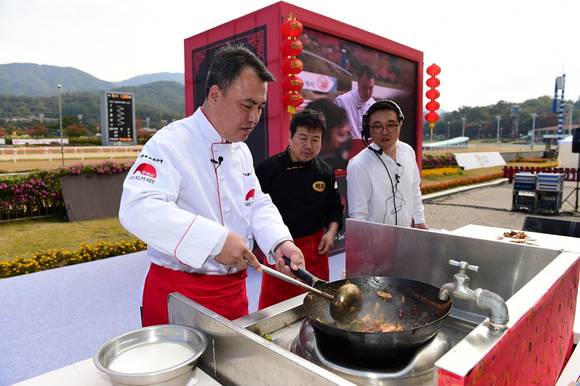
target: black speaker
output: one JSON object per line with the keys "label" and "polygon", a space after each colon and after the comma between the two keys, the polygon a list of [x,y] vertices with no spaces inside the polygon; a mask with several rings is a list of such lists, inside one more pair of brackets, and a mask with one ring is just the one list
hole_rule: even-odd
{"label": "black speaker", "polygon": [[580,153],[580,128],[575,128],[574,131],[572,145],[572,153]]}

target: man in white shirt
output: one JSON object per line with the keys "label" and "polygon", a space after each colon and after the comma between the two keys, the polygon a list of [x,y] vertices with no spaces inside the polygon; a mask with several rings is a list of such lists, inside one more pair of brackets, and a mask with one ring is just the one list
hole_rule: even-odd
{"label": "man in white shirt", "polygon": [[364,64],[357,72],[357,88],[336,97],[335,102],[336,104],[346,110],[349,120],[351,131],[352,139],[360,139],[362,130],[362,118],[369,108],[375,101],[372,97],[372,95],[375,83],[375,77],[374,73],[370,67]]}
{"label": "man in white shirt", "polygon": [[424,215],[424,209],[421,198],[419,169],[417,165],[415,152],[411,146],[398,140],[404,117],[400,108],[395,102],[388,100],[381,100],[371,106],[363,118],[363,139],[366,143],[370,139],[372,143],[350,160],[347,169],[347,189],[349,217],[372,222],[424,229],[428,229]]}
{"label": "man in white shirt", "polygon": [[289,231],[269,196],[263,193],[254,170],[252,156],[245,142],[259,120],[266,102],[268,82],[275,78],[255,55],[245,48],[230,46],[218,51],[211,62],[206,84],[206,98],[202,106],[191,116],[172,123],[155,134],[146,144],[124,182],[119,217],[124,227],[148,244],[148,252],[151,262],[143,290],[142,321],[144,326],[168,323],[167,296],[172,292],[179,292],[231,320],[246,315],[248,310],[245,280],[248,265],[260,270],[260,265],[251,250],[255,239],[263,252],[277,269],[288,274],[290,270],[284,263],[282,255],[290,258],[294,269],[304,265],[303,253],[294,245]]}

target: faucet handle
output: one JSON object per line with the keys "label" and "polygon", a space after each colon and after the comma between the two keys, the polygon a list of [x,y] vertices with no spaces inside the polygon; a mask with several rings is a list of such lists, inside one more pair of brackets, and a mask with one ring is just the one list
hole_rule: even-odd
{"label": "faucet handle", "polygon": [[476,272],[477,272],[479,268],[480,267],[475,265],[471,265],[466,261],[458,261],[450,259],[449,262],[448,260],[449,265],[459,267],[461,271],[470,270]]}

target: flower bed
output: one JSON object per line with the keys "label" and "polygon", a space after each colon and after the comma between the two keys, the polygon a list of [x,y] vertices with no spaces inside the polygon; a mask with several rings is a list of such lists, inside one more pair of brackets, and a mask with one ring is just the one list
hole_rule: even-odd
{"label": "flower bed", "polygon": [[64,205],[59,177],[69,175],[112,175],[128,171],[132,164],[118,163],[108,161],[94,165],[77,164],[72,166],[51,171],[40,171],[21,176],[0,177],[0,219],[12,219],[59,213],[64,210]]}
{"label": "flower bed", "polygon": [[537,161],[531,160],[523,160],[519,159],[515,161],[513,161],[508,163],[508,165],[514,166],[518,166],[520,164],[538,164],[538,166],[533,166],[536,167],[551,168],[560,166],[558,161],[550,161],[544,160],[540,161],[536,160]]}
{"label": "flower bed", "polygon": [[38,253],[32,257],[26,258],[19,258],[12,260],[4,261],[0,261],[0,278],[4,278],[56,268],[74,264],[88,262],[114,256],[141,251],[146,248],[146,244],[139,240],[135,239],[136,240],[122,241],[114,243],[105,242],[101,242],[90,244],[83,243],[79,249],[75,251],[71,251],[66,249],[56,249]]}
{"label": "flower bed", "polygon": [[449,167],[458,167],[458,165],[454,154],[450,153],[447,153],[443,155],[423,155],[422,166],[423,170],[428,169],[440,168]]}
{"label": "flower bed", "polygon": [[426,169],[422,170],[421,175],[423,177],[431,177],[446,176],[457,175],[461,174],[461,169],[458,167],[444,167],[442,168]]}
{"label": "flower bed", "polygon": [[551,164],[555,163],[556,165],[558,164],[557,160],[541,158],[542,157],[519,157],[514,161],[510,162],[510,164],[513,163],[542,163]]}
{"label": "flower bed", "polygon": [[498,172],[479,176],[466,177],[430,184],[422,184],[421,189],[422,194],[427,194],[462,186],[476,184],[496,179],[502,178],[503,175],[502,172]]}
{"label": "flower bed", "polygon": [[6,219],[28,217],[56,213],[64,208],[58,178],[53,172],[38,172],[23,176],[15,176],[6,178],[0,181],[0,219]]}

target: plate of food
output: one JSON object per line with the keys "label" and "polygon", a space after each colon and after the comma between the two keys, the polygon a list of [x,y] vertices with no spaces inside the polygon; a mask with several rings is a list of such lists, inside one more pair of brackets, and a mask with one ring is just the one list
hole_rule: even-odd
{"label": "plate of food", "polygon": [[497,240],[505,240],[509,242],[515,243],[535,245],[535,244],[530,241],[534,241],[523,231],[519,231],[509,230],[510,231],[503,232],[503,234],[497,238],[499,239]]}

